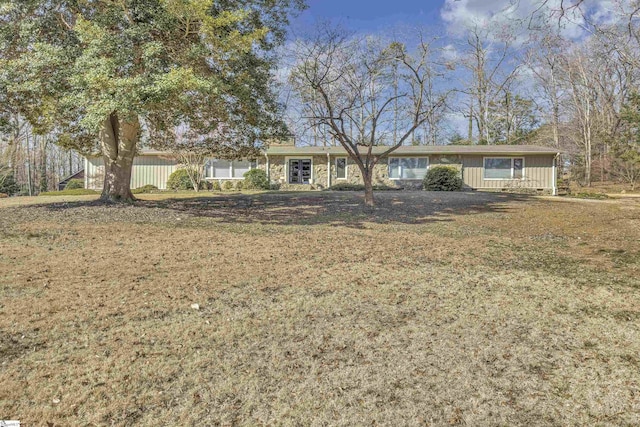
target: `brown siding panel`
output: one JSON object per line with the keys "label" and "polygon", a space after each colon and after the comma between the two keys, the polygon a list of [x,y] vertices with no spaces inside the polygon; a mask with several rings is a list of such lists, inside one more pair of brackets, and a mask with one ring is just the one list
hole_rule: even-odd
{"label": "brown siding panel", "polygon": [[553,167],[554,155],[549,155],[503,156],[508,157],[524,158],[524,170],[525,178],[522,180],[484,180],[484,157],[501,157],[499,156],[477,156],[465,155],[463,158],[463,177],[465,186],[469,188],[480,189],[524,188],[539,189],[553,189]]}

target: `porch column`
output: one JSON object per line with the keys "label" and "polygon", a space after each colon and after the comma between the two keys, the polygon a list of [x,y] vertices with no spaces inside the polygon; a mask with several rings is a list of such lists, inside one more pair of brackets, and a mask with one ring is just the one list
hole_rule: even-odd
{"label": "porch column", "polygon": [[269,183],[271,183],[270,176],[270,162],[267,151],[266,153],[265,151],[266,165],[266,173]]}
{"label": "porch column", "polygon": [[330,153],[327,153],[327,188],[330,188],[331,186],[331,170]]}
{"label": "porch column", "polygon": [[552,195],[556,196],[558,195],[557,182],[557,162],[561,154],[562,153],[557,153],[553,160],[552,169]]}

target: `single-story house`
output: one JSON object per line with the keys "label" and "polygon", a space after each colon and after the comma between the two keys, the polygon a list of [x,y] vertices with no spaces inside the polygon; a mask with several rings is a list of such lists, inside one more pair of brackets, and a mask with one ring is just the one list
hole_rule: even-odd
{"label": "single-story house", "polygon": [[[459,169],[466,189],[477,190],[492,190],[521,189],[556,195],[556,168],[557,150],[547,147],[515,145],[492,145],[476,146],[446,145],[442,146],[402,146],[378,163],[374,170],[374,184],[400,187],[408,189],[421,188],[422,180],[429,168],[436,165],[449,165]],[[219,182],[241,180],[245,172],[253,168],[259,168],[266,171],[270,181],[283,189],[324,189],[341,182],[362,183],[361,172],[342,147],[326,147],[273,144],[259,158],[242,160],[207,159],[204,169],[206,179]],[[146,150],[135,158],[130,187],[135,188],[150,184],[164,190],[170,174],[180,167],[179,161],[171,153]],[[85,160],[85,188],[101,189],[103,177],[103,161],[101,157],[90,157]],[[374,154],[383,152],[387,147],[374,147]]]}

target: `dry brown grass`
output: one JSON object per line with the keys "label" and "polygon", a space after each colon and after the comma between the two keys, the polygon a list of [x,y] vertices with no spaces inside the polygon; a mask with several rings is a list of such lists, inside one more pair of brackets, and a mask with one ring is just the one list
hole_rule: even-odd
{"label": "dry brown grass", "polygon": [[632,189],[631,185],[625,183],[621,183],[609,181],[593,181],[591,186],[581,186],[578,182],[572,181],[570,186],[573,193],[586,193],[584,192],[593,193],[614,195],[622,193],[625,193],[629,195],[640,195],[640,186],[636,185],[636,189]]}
{"label": "dry brown grass", "polygon": [[83,201],[20,207],[0,206],[0,419],[21,419],[24,425],[640,425],[640,200],[590,201],[483,194],[393,193],[379,194],[380,208],[373,212],[362,209],[360,196],[347,193],[270,194],[170,200],[158,195],[132,206],[114,207]]}

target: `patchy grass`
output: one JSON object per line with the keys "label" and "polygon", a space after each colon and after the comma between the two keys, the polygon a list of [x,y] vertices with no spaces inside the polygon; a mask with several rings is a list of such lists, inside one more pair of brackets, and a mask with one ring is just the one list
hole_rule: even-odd
{"label": "patchy grass", "polygon": [[570,184],[571,192],[576,193],[586,192],[593,193],[598,193],[610,195],[614,195],[622,193],[629,194],[633,194],[637,195],[640,194],[640,187],[636,186],[634,190],[629,184],[619,183],[608,181],[603,182],[599,181],[594,181],[590,187],[580,186],[577,182],[573,181]]}
{"label": "patchy grass", "polygon": [[360,194],[323,192],[209,196],[144,195],[145,200],[124,206],[103,205],[86,198],[18,207],[11,198],[0,201],[0,412],[4,419],[21,419],[27,425],[639,425],[640,419],[640,203],[636,200],[581,200],[474,193],[385,192],[377,195],[380,207],[373,211],[363,208]]}
{"label": "patchy grass", "polygon": [[604,200],[609,198],[608,194],[598,192],[594,192],[582,191],[583,192],[579,192],[573,193],[565,197],[570,197],[584,199],[589,199]]}

